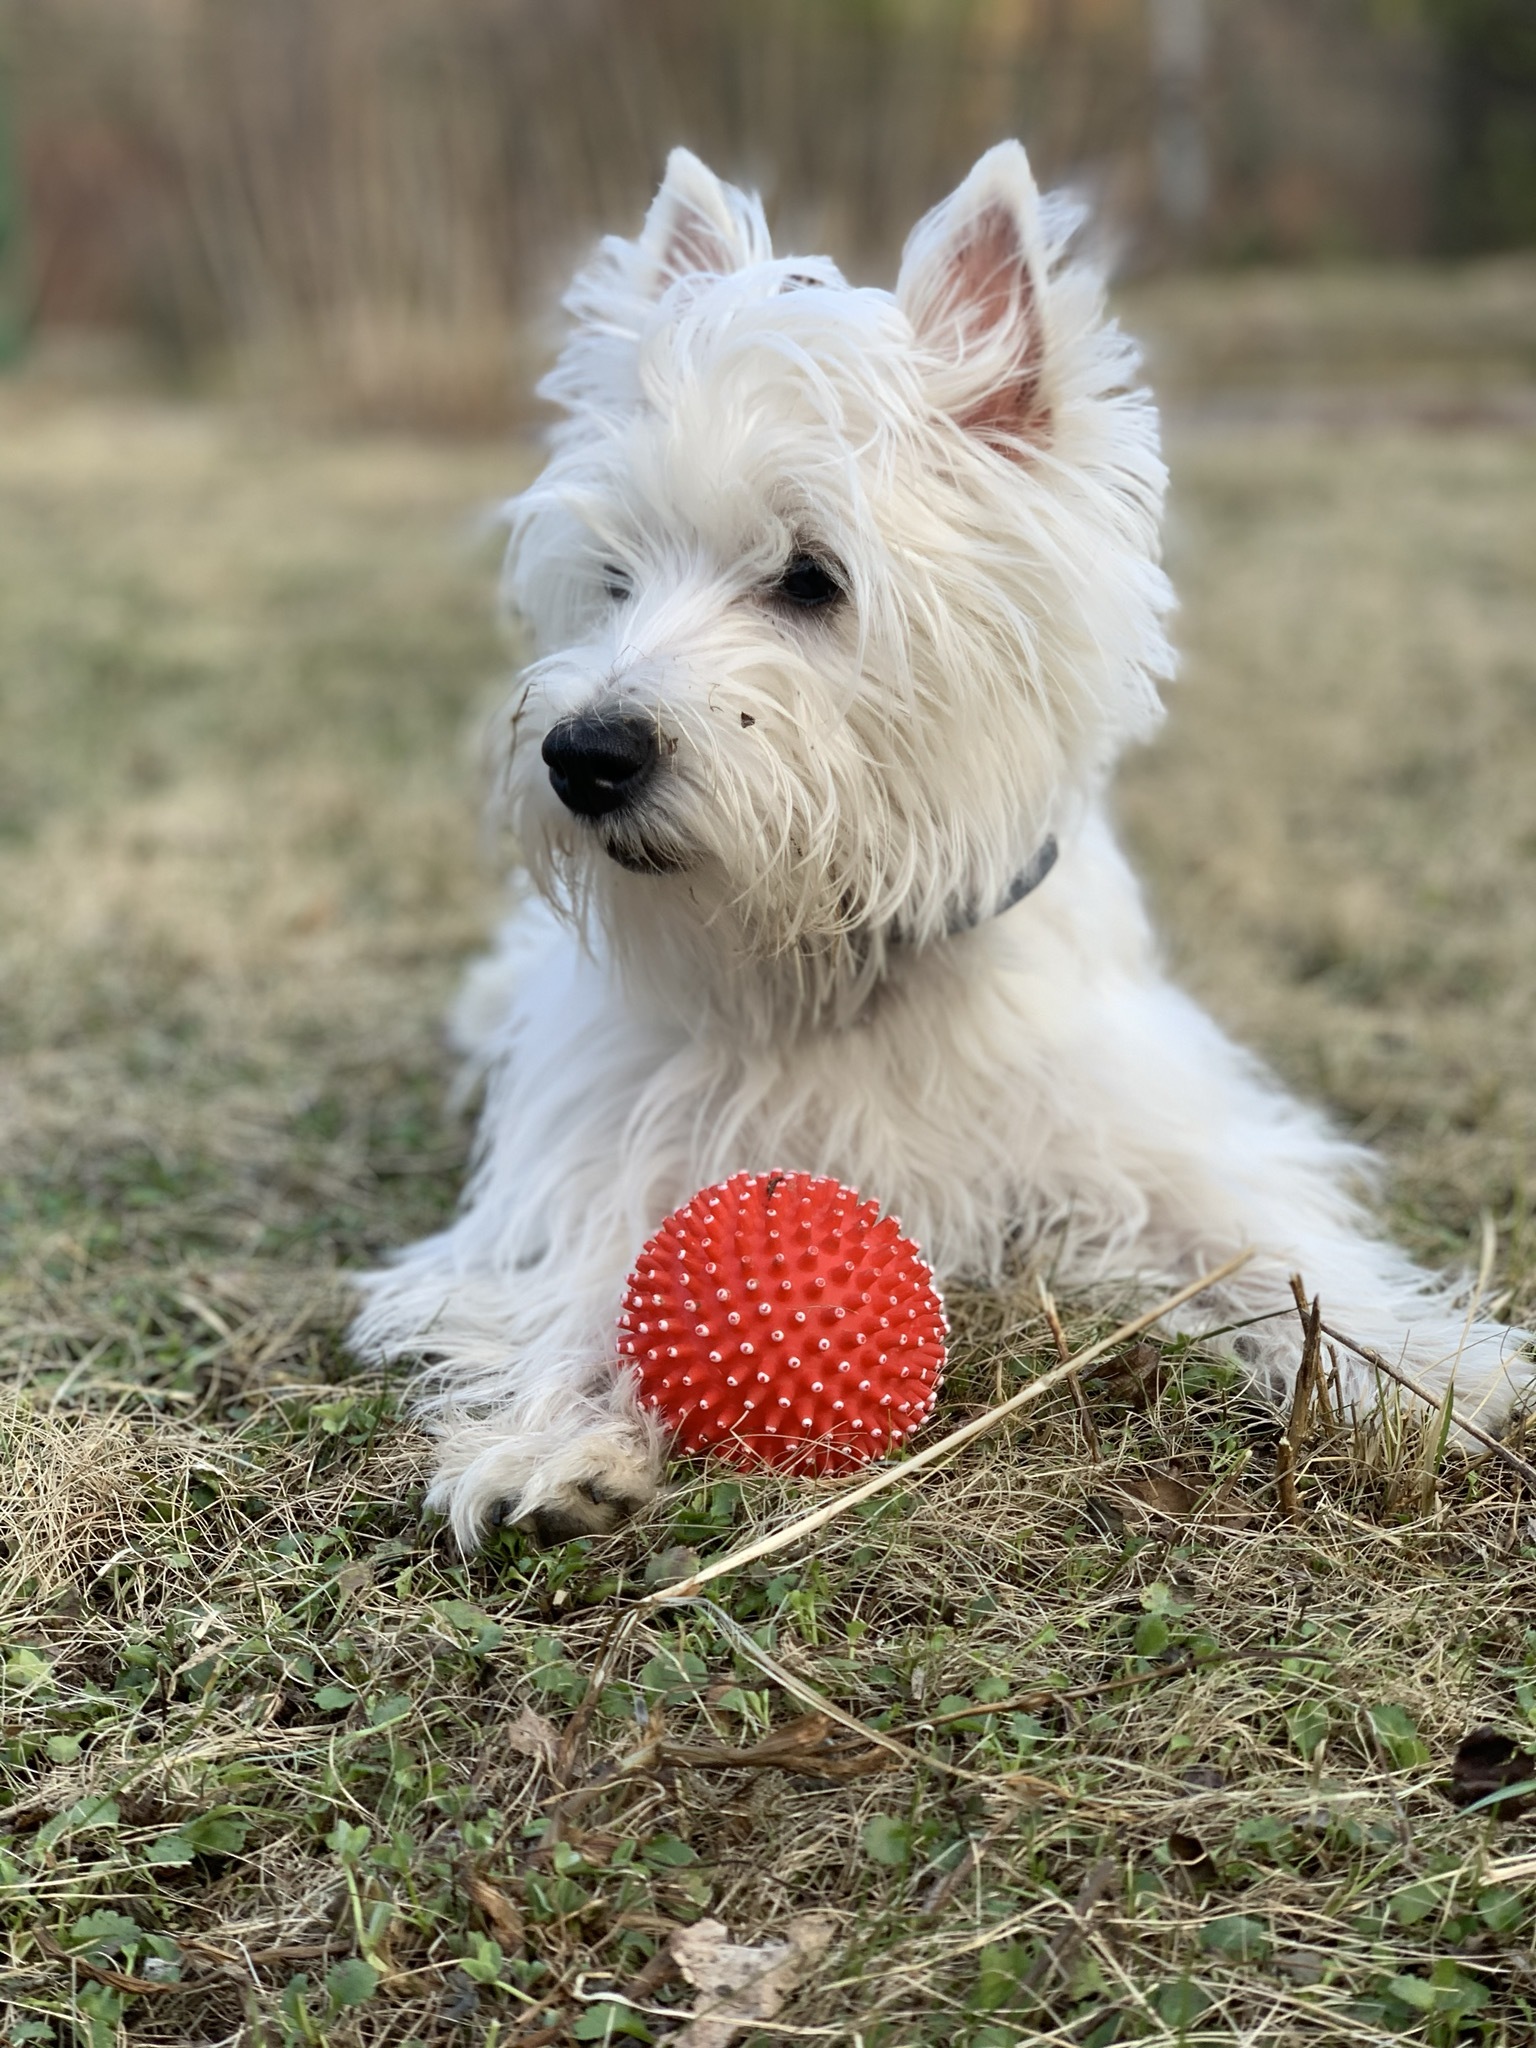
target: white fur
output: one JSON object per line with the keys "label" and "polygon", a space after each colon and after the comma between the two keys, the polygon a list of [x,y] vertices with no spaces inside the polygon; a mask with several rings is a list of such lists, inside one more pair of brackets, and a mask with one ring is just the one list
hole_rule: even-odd
{"label": "white fur", "polygon": [[[740,1169],[799,1168],[838,1175],[901,1216],[942,1275],[994,1276],[1016,1256],[1048,1262],[1060,1287],[1175,1284],[1252,1242],[1261,1256],[1183,1327],[1248,1323],[1225,1340],[1257,1380],[1292,1381],[1300,1337],[1286,1276],[1300,1270],[1335,1323],[1497,1422],[1530,1372],[1525,1333],[1478,1321],[1374,1232],[1354,1193],[1367,1162],[1285,1094],[1163,976],[1136,882],[1106,820],[1105,787],[1116,756],[1157,724],[1170,594],[1157,560],[1164,468],[1134,349],[1105,316],[1099,278],[1066,255],[1076,215],[1037,196],[1021,147],[1006,144],[912,234],[895,293],[848,287],[826,259],[774,260],[760,208],[679,150],[638,241],[608,240],[569,294],[574,329],[545,389],[564,411],[543,476],[513,507],[507,593],[537,638],[508,716],[505,791],[528,877],[495,956],[474,970],[457,1013],[457,1039],[487,1088],[476,1165],[459,1220],[369,1278],[354,1341],[365,1355],[424,1359],[423,1400],[444,1438],[434,1500],[469,1544],[496,1512],[597,1529],[654,1491],[663,1446],[615,1365],[614,1327],[625,1276],[645,1236],[698,1187]],[[653,791],[636,811],[578,820],[556,801],[538,747],[557,720],[600,707],[652,717],[665,754]],[[848,599],[831,613],[794,614],[770,592],[797,550],[838,564]],[[1061,857],[1036,894],[989,916],[1049,833]],[[1345,1394],[1368,1406],[1372,1375],[1351,1365]],[[632,873],[609,850],[672,867]]]}

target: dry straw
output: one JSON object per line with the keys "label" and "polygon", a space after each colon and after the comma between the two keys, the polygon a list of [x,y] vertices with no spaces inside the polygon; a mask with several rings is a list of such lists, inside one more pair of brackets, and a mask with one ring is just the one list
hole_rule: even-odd
{"label": "dry straw", "polygon": [[[1432,1413],[1440,1412],[1446,1405],[1441,1397],[1393,1364],[1372,1348],[1361,1344],[1324,1322],[1320,1326],[1322,1333],[1354,1353],[1378,1372],[1403,1387]],[[1449,1407],[1449,1419],[1455,1427],[1507,1465],[1536,1491],[1536,1467],[1463,1411],[1452,1403]]]}
{"label": "dry straw", "polygon": [[692,1598],[704,1585],[786,1548],[891,1487],[908,1480],[997,1428],[1002,1422],[1083,1371],[1089,1365],[1240,1269],[1254,1254],[1249,1247],[1030,1382],[1010,1397],[898,1464],[887,1466],[867,1481],[774,1532],[738,1548],[675,1585],[650,1593],[640,1606],[655,1607]]}

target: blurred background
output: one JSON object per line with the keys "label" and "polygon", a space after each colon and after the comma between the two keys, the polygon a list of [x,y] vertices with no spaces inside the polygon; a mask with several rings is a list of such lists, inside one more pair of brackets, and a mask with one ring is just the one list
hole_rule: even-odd
{"label": "blurred background", "polygon": [[509,340],[523,315],[545,309],[574,249],[599,228],[632,227],[671,142],[685,139],[722,172],[760,184],[794,236],[837,252],[854,276],[885,275],[908,227],[997,137],[1023,134],[1043,180],[1079,182],[1092,194],[1130,276],[1200,267],[1462,257],[1536,242],[1536,10],[1529,0],[543,0],[10,0],[0,13],[0,230],[8,352],[60,333],[131,336],[164,375],[305,383],[355,414],[460,426],[510,418],[526,400],[525,366]]}

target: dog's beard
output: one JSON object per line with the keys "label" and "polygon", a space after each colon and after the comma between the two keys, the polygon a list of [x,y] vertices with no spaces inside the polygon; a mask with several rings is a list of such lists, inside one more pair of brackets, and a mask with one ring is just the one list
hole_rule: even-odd
{"label": "dog's beard", "polygon": [[[890,849],[889,819],[882,808],[866,840],[847,828],[858,809],[858,791],[780,782],[772,791],[747,791],[735,777],[711,774],[709,796],[681,781],[659,796],[594,818],[554,817],[530,777],[524,829],[513,828],[535,881],[561,907],[605,918],[611,908],[628,929],[646,901],[620,875],[657,883],[656,912],[683,917],[731,961],[733,973],[752,960],[778,973],[791,963],[820,985],[850,972],[862,980],[872,932],[899,921],[906,902],[897,900],[875,852]],[[687,878],[683,897],[665,884]]]}
{"label": "dog's beard", "polygon": [[636,812],[615,812],[590,822],[583,836],[610,861],[631,874],[658,877],[679,874],[694,864],[694,856],[676,833],[640,807]]}
{"label": "dog's beard", "polygon": [[680,872],[686,864],[678,854],[660,849],[645,843],[629,844],[610,834],[604,838],[604,851],[612,861],[629,873],[644,876],[658,876]]}
{"label": "dog's beard", "polygon": [[737,744],[734,726],[676,701],[664,706],[664,730],[675,739],[650,787],[629,804],[593,818],[572,817],[555,807],[534,735],[525,729],[509,779],[513,831],[536,886],[572,921],[604,928],[614,956],[637,982],[697,990],[700,1003],[752,1011],[758,1025],[853,1018],[873,995],[896,961],[1001,902],[1019,867],[1019,823],[1002,805],[991,830],[969,811],[958,821],[942,775],[915,739],[881,748],[890,736],[870,713],[861,727],[848,721],[842,705],[775,671],[772,681],[789,709],[769,704],[767,686],[749,671],[732,677],[736,697],[754,705],[756,734]]}
{"label": "dog's beard", "polygon": [[[688,990],[691,1010],[712,1006],[746,1014],[734,1027],[765,1033],[790,1027],[799,1019],[840,1012],[878,969],[865,939],[855,931],[849,891],[836,891],[821,863],[788,857],[796,874],[787,874],[783,831],[765,830],[749,844],[720,831],[718,815],[695,816],[691,832],[672,806],[644,805],[590,820],[539,818],[533,830],[516,833],[530,877],[549,902],[579,928],[600,927],[627,978],[664,991]],[[805,879],[814,868],[822,886],[812,894]]]}

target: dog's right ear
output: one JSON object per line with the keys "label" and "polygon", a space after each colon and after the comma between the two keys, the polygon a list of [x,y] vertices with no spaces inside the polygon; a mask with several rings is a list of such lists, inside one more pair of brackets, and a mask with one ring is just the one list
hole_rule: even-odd
{"label": "dog's right ear", "polygon": [[895,295],[931,361],[930,382],[936,402],[965,428],[1011,459],[1021,461],[1050,437],[1051,413],[1048,385],[1045,258],[1039,216],[1039,197],[1023,147],[1017,141],[1001,144],[984,155],[958,189],[916,225],[904,251]]}
{"label": "dog's right ear", "polygon": [[638,246],[650,260],[652,289],[657,297],[676,279],[687,276],[721,276],[772,255],[761,207],[757,200],[722,182],[693,153],[679,146],[670,152],[662,184],[648,212]]}
{"label": "dog's right ear", "polygon": [[638,238],[609,234],[575,275],[562,303],[573,324],[558,361],[539,384],[539,394],[577,420],[594,413],[613,418],[625,417],[642,402],[641,363],[647,335],[659,301],[673,285],[726,275],[771,257],[771,244],[759,200],[721,181],[689,151],[677,147],[669,156],[665,176]]}

